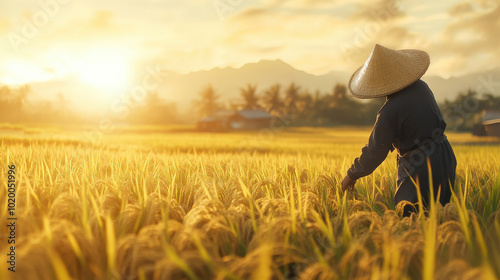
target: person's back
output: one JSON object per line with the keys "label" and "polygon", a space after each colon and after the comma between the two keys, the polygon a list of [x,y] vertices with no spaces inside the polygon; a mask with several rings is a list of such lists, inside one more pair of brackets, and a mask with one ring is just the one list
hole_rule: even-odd
{"label": "person's back", "polygon": [[395,136],[397,142],[395,147],[403,154],[418,147],[418,143],[423,143],[431,139],[439,139],[446,128],[446,124],[443,119],[442,115],[431,91],[425,82],[419,80],[397,93],[388,96],[386,104],[381,110],[385,110],[393,114],[393,118],[397,119],[397,126],[398,130]]}
{"label": "person's back", "polygon": [[[395,196],[395,202],[408,201],[414,203],[419,202],[415,191],[407,191],[414,188],[414,181],[418,181],[420,188],[422,189],[424,204],[428,204],[429,182],[427,157],[431,165],[434,194],[443,205],[449,202],[451,195],[450,190],[453,186],[454,176],[456,164],[456,160],[451,148],[445,139],[444,132],[446,125],[432,92],[424,81],[419,80],[397,93],[389,96],[387,101],[379,113],[388,115],[396,121],[394,128],[396,131],[393,144],[398,151],[398,189]],[[412,181],[408,174],[414,174]]]}
{"label": "person's back", "polygon": [[[418,197],[416,183],[420,187],[420,191],[425,207],[430,197],[430,186],[434,189],[434,197],[440,201],[443,205],[449,202],[455,178],[456,160],[452,149],[444,133],[446,126],[433,94],[425,82],[419,79],[427,69],[429,62],[429,57],[425,52],[417,50],[406,50],[396,51],[377,45],[365,64],[354,73],[348,87],[350,93],[359,98],[371,98],[387,96],[387,100],[378,113],[377,119],[367,144],[362,150],[361,156],[356,159],[342,182],[342,190],[352,189],[356,180],[361,177],[371,174],[386,157],[389,151],[398,149],[398,174],[397,189],[394,199],[396,204],[404,201],[414,204],[418,203]],[[409,215],[412,207],[404,207],[404,215]],[[432,171],[432,183],[429,182],[429,163]]]}

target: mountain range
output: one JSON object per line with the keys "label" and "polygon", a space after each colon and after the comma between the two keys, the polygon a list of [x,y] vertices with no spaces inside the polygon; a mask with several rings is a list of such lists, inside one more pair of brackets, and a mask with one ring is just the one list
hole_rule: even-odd
{"label": "mountain range", "polygon": [[[221,97],[221,100],[238,100],[240,96],[240,89],[248,84],[256,85],[258,94],[261,94],[272,85],[278,83],[284,88],[288,87],[292,82],[311,93],[318,91],[322,94],[330,93],[337,83],[348,84],[351,73],[336,71],[332,71],[322,75],[314,75],[294,68],[281,60],[262,60],[256,63],[249,63],[239,68],[226,67],[181,74],[170,72],[161,85],[159,91],[164,98],[175,101],[177,95],[181,95],[183,100],[190,101],[196,99],[200,91],[210,83]],[[447,79],[438,76],[424,75],[422,79],[427,82],[434,93],[438,102],[442,102],[446,99],[450,100],[455,98],[460,93],[464,93],[471,89],[475,89],[480,93],[490,93],[500,97],[500,68],[496,68],[479,73],[468,74],[460,77],[451,77]]]}
{"label": "mountain range", "polygon": [[[262,60],[258,62],[246,64],[239,68],[225,67],[182,74],[168,71],[168,75],[162,75],[162,79],[157,91],[162,98],[170,102],[175,102],[180,110],[190,110],[193,100],[197,99],[200,91],[209,84],[213,86],[219,95],[222,102],[237,102],[240,98],[240,89],[248,84],[257,85],[257,94],[261,94],[269,87],[277,83],[284,89],[293,82],[302,89],[314,94],[317,90],[321,94],[331,93],[337,83],[347,84],[352,73],[333,71],[320,75],[311,74],[295,68],[281,60]],[[500,67],[478,73],[469,74],[462,76],[445,79],[439,76],[425,75],[422,79],[427,82],[434,93],[438,102],[442,102],[446,99],[454,99],[460,92],[465,93],[469,89],[475,89],[480,93],[490,93],[496,96],[500,96]],[[73,104],[83,104],[84,100],[91,90],[85,85],[69,79],[61,79],[31,85],[33,92],[40,97],[52,99],[59,93],[69,92],[73,94],[69,99]]]}

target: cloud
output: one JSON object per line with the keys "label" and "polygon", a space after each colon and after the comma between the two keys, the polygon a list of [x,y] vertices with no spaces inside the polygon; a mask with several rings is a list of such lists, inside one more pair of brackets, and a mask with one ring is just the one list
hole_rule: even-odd
{"label": "cloud", "polygon": [[5,33],[11,29],[12,25],[9,19],[5,17],[0,17],[0,34],[3,33]]}
{"label": "cloud", "polygon": [[498,47],[500,44],[500,39],[498,36],[498,30],[500,30],[500,4],[491,5],[482,1],[464,2],[458,4],[451,8],[448,12],[452,17],[436,39],[432,42],[430,48],[431,56],[436,58],[436,69],[442,69],[442,73],[454,74],[456,75],[483,70],[497,66],[500,62],[498,55]]}
{"label": "cloud", "polygon": [[32,50],[36,47],[37,51],[42,54],[47,51],[61,49],[66,53],[85,52],[86,49],[92,49],[99,46],[109,46],[113,45],[116,47],[122,48],[134,38],[137,38],[138,31],[135,25],[119,20],[113,12],[105,10],[100,10],[96,11],[88,11],[65,21],[65,24],[55,24],[49,25],[45,28],[40,30],[40,34],[24,48]]}
{"label": "cloud", "polygon": [[449,15],[453,16],[454,17],[460,16],[467,15],[473,12],[474,12],[472,5],[470,2],[462,2],[464,3],[460,3],[454,6],[448,11]]}
{"label": "cloud", "polygon": [[95,13],[94,16],[91,21],[91,25],[94,27],[99,29],[104,28],[109,28],[111,24],[111,20],[114,14],[109,11],[99,11]]}
{"label": "cloud", "polygon": [[381,1],[369,1],[371,2],[363,1],[357,4],[357,11],[348,18],[348,20],[357,20],[362,21],[379,20],[383,20],[393,18],[406,16],[401,7],[401,0],[383,0]]}
{"label": "cloud", "polygon": [[[245,9],[227,20],[222,35],[221,44],[231,49],[237,49],[251,61],[257,61],[261,59],[281,59],[302,69],[320,74],[331,70],[331,64],[323,66],[314,65],[311,61],[324,61],[326,56],[333,57],[335,53],[335,44],[349,26],[345,21],[324,11],[324,7],[309,7],[301,10],[296,7],[286,6],[267,8],[258,6]],[[309,57],[310,63],[305,63],[304,57]],[[317,5],[326,5],[321,0]]]}
{"label": "cloud", "polygon": [[467,61],[465,57],[460,55],[450,54],[451,55],[441,56],[438,60],[434,61],[433,57],[431,55],[431,62],[429,74],[437,74],[452,73],[456,73],[457,69],[463,69],[468,66]]}
{"label": "cloud", "polygon": [[[324,0],[282,0],[240,1],[219,0],[224,3],[233,3],[224,20],[219,17],[214,7],[215,0],[181,1],[170,0],[128,1],[111,0],[107,1],[90,0],[86,2],[71,2],[71,5],[62,6],[60,12],[25,49],[32,55],[42,56],[43,51],[81,53],[101,46],[133,49],[136,53],[134,59],[149,63],[162,63],[165,68],[184,72],[230,65],[235,66],[264,59],[281,59],[300,69],[317,74],[321,74],[333,70],[353,71],[367,58],[376,42],[396,49],[411,48],[420,48],[428,51],[436,68],[449,73],[481,67],[476,61],[483,60],[498,64],[500,58],[494,56],[500,40],[497,34],[500,29],[498,3],[494,0],[469,0],[458,3],[453,0],[448,0],[417,3],[410,0],[383,0],[379,1],[359,0],[338,1]],[[0,11],[0,33],[16,21]],[[37,6],[24,4],[24,8],[16,7],[15,18],[30,10],[36,10]]]}
{"label": "cloud", "polygon": [[[474,13],[468,12],[468,18],[463,18],[464,13],[460,13],[456,14],[456,18],[449,23],[443,31],[443,44],[447,44],[451,50],[458,52],[497,52],[500,42],[500,38],[498,35],[498,30],[500,30],[500,5],[497,4],[497,6],[486,10],[476,11]],[[469,40],[464,40],[463,34],[469,34]]]}

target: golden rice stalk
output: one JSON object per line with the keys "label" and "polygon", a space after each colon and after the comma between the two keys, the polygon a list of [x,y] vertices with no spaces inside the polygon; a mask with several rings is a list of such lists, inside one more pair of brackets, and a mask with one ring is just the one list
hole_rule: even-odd
{"label": "golden rice stalk", "polygon": [[330,266],[327,265],[323,263],[314,263],[306,268],[300,275],[299,279],[302,280],[307,280],[311,279],[320,280],[324,280],[339,279],[340,277],[338,273]]}
{"label": "golden rice stalk", "polygon": [[116,256],[116,237],[115,232],[114,223],[110,216],[106,216],[105,226],[106,234],[106,242],[107,262],[109,271],[113,272],[115,268]]}
{"label": "golden rice stalk", "polygon": [[265,244],[265,243],[260,245],[259,256],[260,254],[258,265],[251,278],[253,280],[266,280],[271,279],[272,275],[271,267],[272,265],[272,248],[269,244]]}
{"label": "golden rice stalk", "polygon": [[54,251],[49,250],[49,256],[51,261],[56,275],[56,279],[61,280],[72,280],[72,278],[69,274],[63,262],[57,253],[53,252]]}
{"label": "golden rice stalk", "polygon": [[49,212],[49,216],[54,219],[65,219],[73,222],[76,224],[81,224],[81,218],[83,213],[80,202],[77,198],[71,195],[67,192],[59,194],[52,204]]}

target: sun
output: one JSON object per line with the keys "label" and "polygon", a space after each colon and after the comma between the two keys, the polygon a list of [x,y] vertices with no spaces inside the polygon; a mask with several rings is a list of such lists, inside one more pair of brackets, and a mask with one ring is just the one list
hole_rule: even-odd
{"label": "sun", "polygon": [[118,53],[104,52],[93,52],[86,56],[76,64],[75,70],[81,82],[98,89],[112,93],[123,89],[129,81],[130,77],[130,67],[125,56]]}

